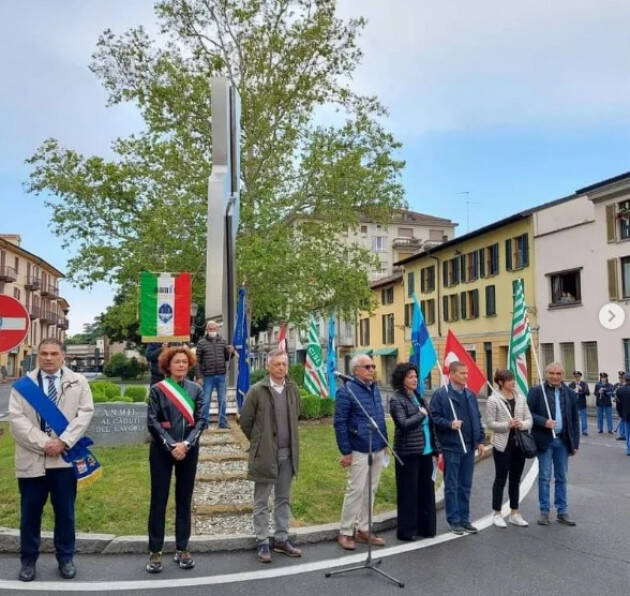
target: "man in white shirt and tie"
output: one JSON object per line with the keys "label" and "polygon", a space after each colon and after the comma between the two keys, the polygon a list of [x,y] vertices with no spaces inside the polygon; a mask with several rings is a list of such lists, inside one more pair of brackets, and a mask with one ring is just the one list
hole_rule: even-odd
{"label": "man in white shirt and tie", "polygon": [[73,561],[75,541],[75,505],[77,482],[73,465],[62,458],[63,452],[74,445],[87,431],[94,409],[91,391],[86,379],[64,366],[65,352],[62,342],[55,338],[46,338],[38,345],[38,368],[27,374],[60,410],[70,423],[59,437],[16,389],[12,389],[9,402],[10,429],[15,441],[15,469],[19,487],[21,514],[20,518],[21,569],[18,577],[22,581],[32,581],[35,577],[35,566],[39,553],[42,511],[50,494],[55,520],[54,533],[54,546],[60,574],[64,579],[72,579],[77,572]]}

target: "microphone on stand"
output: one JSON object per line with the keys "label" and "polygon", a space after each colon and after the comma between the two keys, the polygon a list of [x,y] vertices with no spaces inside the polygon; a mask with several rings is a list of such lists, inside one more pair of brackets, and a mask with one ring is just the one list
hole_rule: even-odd
{"label": "microphone on stand", "polygon": [[345,374],[339,371],[334,371],[334,376],[340,379],[345,382],[352,381],[353,379],[352,377]]}

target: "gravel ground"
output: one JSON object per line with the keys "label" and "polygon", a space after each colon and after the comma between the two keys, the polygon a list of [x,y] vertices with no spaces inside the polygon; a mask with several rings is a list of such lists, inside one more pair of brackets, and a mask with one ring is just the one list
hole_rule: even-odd
{"label": "gravel ground", "polygon": [[237,515],[231,514],[226,515],[219,515],[211,517],[197,518],[195,521],[195,534],[200,535],[229,535],[234,534],[247,535],[251,535],[253,532],[252,518],[251,514],[241,514]]}
{"label": "gravel ground", "polygon": [[224,474],[241,473],[245,474],[247,470],[247,461],[225,461],[223,462],[202,462],[198,464],[197,475],[207,475]]}
{"label": "gravel ground", "polygon": [[254,483],[244,479],[242,480],[237,480],[217,482],[201,482],[196,484],[194,494],[194,502],[198,505],[212,505],[224,503],[243,505],[241,504],[252,504]]}

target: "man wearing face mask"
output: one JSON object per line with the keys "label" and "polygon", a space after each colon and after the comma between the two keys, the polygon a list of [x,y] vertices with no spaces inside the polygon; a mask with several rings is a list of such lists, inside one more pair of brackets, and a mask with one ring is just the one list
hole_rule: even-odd
{"label": "man wearing face mask", "polygon": [[196,353],[197,361],[196,376],[198,384],[203,384],[204,396],[204,404],[203,417],[210,422],[209,414],[212,391],[216,388],[218,404],[218,428],[227,428],[226,403],[226,379],[227,363],[235,349],[219,335],[217,322],[208,321],[205,335],[197,344]]}

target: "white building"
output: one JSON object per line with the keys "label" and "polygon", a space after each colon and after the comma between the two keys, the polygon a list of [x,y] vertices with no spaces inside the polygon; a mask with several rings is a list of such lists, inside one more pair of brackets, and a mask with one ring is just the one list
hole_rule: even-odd
{"label": "white building", "polygon": [[[573,370],[583,371],[586,382],[596,382],[600,371],[607,372],[611,381],[616,382],[617,371],[630,369],[630,172],[578,190],[575,194],[542,207],[534,212],[535,282],[537,320],[539,325],[539,348],[541,367],[554,360],[562,363],[569,378]],[[625,323],[616,330],[605,329],[599,322],[599,309],[611,302],[618,304],[625,312]]]}

